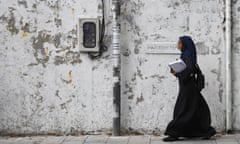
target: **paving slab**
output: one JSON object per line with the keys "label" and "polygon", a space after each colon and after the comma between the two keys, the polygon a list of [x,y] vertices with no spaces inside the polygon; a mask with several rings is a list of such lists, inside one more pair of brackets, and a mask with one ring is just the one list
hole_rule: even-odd
{"label": "paving slab", "polygon": [[220,138],[217,138],[216,141],[217,144],[227,144],[225,143],[230,144],[239,144],[237,139],[235,135],[224,135]]}
{"label": "paving slab", "polygon": [[[163,137],[161,136],[127,136],[115,137],[103,135],[96,136],[92,135],[88,136],[63,136],[59,137],[55,136],[50,136],[18,137],[0,137],[0,144],[165,144],[167,143],[162,141]],[[211,140],[190,139],[174,142],[171,143],[174,144],[240,144],[240,134],[235,134],[237,135],[224,135],[215,139]]]}
{"label": "paving slab", "polygon": [[0,144],[12,144],[13,143],[12,140],[4,138],[0,138]]}
{"label": "paving slab", "polygon": [[150,140],[150,144],[164,144],[165,142],[164,143],[162,139],[165,137],[161,136],[151,136]]}
{"label": "paving slab", "polygon": [[150,140],[151,136],[130,136],[128,144],[149,144],[150,142]]}
{"label": "paving slab", "polygon": [[66,137],[66,138],[63,142],[63,144],[83,144],[85,140],[87,137],[88,136],[70,136]]}
{"label": "paving slab", "polygon": [[[179,144],[216,144],[216,142],[213,138],[213,140],[208,140],[192,139],[184,139],[186,140],[175,141],[177,142],[172,142],[170,143]],[[153,136],[152,138],[151,136],[151,144],[165,144],[170,142],[164,142],[162,139],[165,137],[157,137]]]}
{"label": "paving slab", "polygon": [[239,143],[240,144],[240,134],[235,134],[235,137]]}
{"label": "paving slab", "polygon": [[93,135],[89,136],[84,140],[84,144],[105,144],[108,138],[108,136],[103,135],[95,136],[91,136]]}
{"label": "paving slab", "polygon": [[38,144],[42,143],[43,140],[47,138],[45,137],[36,136],[32,137],[21,137],[13,139],[12,140],[12,144]]}
{"label": "paving slab", "polygon": [[66,138],[65,136],[57,136],[59,137],[53,136],[48,136],[44,138],[44,140],[39,144],[62,144]]}
{"label": "paving slab", "polygon": [[107,141],[107,144],[128,144],[129,138],[129,136],[122,136],[120,137],[109,137]]}

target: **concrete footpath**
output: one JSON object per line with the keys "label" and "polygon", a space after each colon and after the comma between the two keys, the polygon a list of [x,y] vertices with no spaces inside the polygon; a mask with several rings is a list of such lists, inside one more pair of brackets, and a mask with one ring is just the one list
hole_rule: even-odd
{"label": "concrete footpath", "polygon": [[[60,137],[54,136],[43,136],[23,137],[0,137],[0,144],[162,144],[166,142],[161,141],[163,137],[157,136],[130,136],[114,137],[102,135],[100,136],[96,136],[91,135],[87,136],[58,136]],[[204,140],[194,139],[175,142],[171,142],[177,144],[229,144],[240,144],[240,134],[236,134],[234,135],[226,135],[216,138],[212,140]]]}

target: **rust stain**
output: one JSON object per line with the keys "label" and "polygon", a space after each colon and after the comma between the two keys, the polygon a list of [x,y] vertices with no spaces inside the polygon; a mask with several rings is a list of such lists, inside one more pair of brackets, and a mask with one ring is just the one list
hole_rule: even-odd
{"label": "rust stain", "polygon": [[72,76],[73,78],[72,73],[72,72],[71,69],[68,73],[68,78],[66,79],[61,78],[63,79],[61,79],[64,83],[69,84],[73,83],[72,82]]}
{"label": "rust stain", "polygon": [[49,56],[49,50],[47,46],[45,49],[45,52],[46,56]]}
{"label": "rust stain", "polygon": [[71,9],[72,11],[73,16],[75,13],[75,9],[74,8]]}
{"label": "rust stain", "polygon": [[72,83],[72,71],[69,71],[68,75],[68,79],[69,83]]}
{"label": "rust stain", "polygon": [[27,37],[28,35],[28,33],[27,32],[23,32],[22,35],[22,37]]}

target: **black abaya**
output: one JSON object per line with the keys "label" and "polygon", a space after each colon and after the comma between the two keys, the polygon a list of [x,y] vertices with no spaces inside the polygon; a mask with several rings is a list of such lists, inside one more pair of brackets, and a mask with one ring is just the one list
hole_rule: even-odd
{"label": "black abaya", "polygon": [[175,137],[209,137],[213,136],[216,132],[214,128],[211,127],[211,120],[210,111],[208,106],[205,100],[199,91],[196,86],[194,77],[193,76],[194,71],[194,67],[191,61],[187,58],[183,58],[184,62],[186,63],[187,67],[184,71],[181,72],[176,74],[179,80],[180,89],[177,100],[176,104],[175,104],[173,120],[169,123],[166,130],[165,135],[167,135]]}

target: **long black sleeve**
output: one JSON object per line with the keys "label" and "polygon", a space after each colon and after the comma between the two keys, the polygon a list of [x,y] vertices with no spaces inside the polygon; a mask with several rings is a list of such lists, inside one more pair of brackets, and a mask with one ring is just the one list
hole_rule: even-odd
{"label": "long black sleeve", "polygon": [[183,60],[185,63],[187,67],[186,68],[186,69],[181,72],[177,73],[176,76],[177,77],[184,82],[185,81],[189,79],[192,74],[194,74],[194,66],[192,62],[191,62],[189,58],[185,57],[187,58],[183,58]]}

